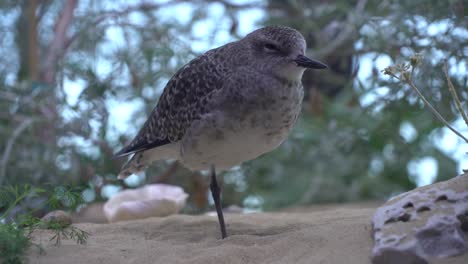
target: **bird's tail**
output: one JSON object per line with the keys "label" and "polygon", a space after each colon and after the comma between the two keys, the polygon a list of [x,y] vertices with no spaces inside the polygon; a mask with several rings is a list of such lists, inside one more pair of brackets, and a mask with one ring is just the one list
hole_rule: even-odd
{"label": "bird's tail", "polygon": [[142,171],[148,166],[150,162],[146,162],[144,152],[138,152],[133,155],[131,159],[126,162],[122,167],[118,176],[118,179],[124,179],[133,174],[134,174],[138,173]]}
{"label": "bird's tail", "polygon": [[135,174],[144,170],[153,162],[157,160],[164,159],[178,159],[178,155],[179,151],[178,144],[168,144],[160,147],[138,152],[136,152],[128,162],[123,165],[117,179],[124,179],[133,174]]}

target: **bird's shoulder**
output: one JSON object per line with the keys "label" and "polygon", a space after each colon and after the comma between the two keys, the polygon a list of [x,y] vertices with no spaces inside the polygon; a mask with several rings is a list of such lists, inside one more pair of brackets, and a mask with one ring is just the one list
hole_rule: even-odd
{"label": "bird's shoulder", "polygon": [[193,120],[198,119],[200,116],[208,111],[208,104],[213,93],[223,88],[223,83],[235,68],[228,50],[232,48],[233,42],[215,49],[213,49],[194,59],[178,70],[167,83],[160,97],[158,102],[142,127],[130,144],[115,154],[115,156],[122,156],[146,150],[180,140]]}
{"label": "bird's shoulder", "polygon": [[189,62],[178,71],[174,75],[167,84],[161,96],[152,116],[152,120],[153,126],[158,128],[158,133],[166,136],[172,141],[176,141],[181,138],[192,121],[207,111],[208,102],[214,93],[223,88],[223,83],[235,67],[230,63],[227,54],[230,47],[229,44],[215,49],[211,50]]}

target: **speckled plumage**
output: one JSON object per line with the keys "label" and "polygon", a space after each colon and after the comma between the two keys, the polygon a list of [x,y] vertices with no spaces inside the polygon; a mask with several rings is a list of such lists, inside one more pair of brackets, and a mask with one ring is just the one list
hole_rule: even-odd
{"label": "speckled plumage", "polygon": [[305,67],[321,68],[325,65],[307,59],[304,55],[306,44],[302,35],[294,29],[275,26],[256,30],[242,39],[209,51],[185,65],[169,80],[158,103],[137,135],[131,143],[115,155],[120,156],[136,153],[124,167],[118,177],[122,178],[142,170],[153,161],[159,159],[177,159],[190,169],[208,169],[211,165],[224,169],[246,160],[252,159],[275,148],[283,141],[294,124],[300,111],[303,94],[301,79]]}

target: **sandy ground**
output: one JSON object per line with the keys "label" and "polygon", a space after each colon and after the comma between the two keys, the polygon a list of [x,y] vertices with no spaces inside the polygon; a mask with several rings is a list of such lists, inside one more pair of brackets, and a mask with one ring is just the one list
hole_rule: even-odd
{"label": "sandy ground", "polygon": [[[323,263],[337,264],[342,263],[357,264],[370,263],[370,256],[372,245],[370,220],[376,206],[374,202],[348,205],[320,206],[304,208],[296,208],[277,213],[233,214],[225,215],[229,237],[221,241],[216,217],[177,215],[164,218],[155,218],[110,224],[95,224],[83,223],[75,225],[91,234],[86,245],[77,245],[72,241],[64,240],[59,248],[48,242],[52,234],[48,231],[39,231],[34,234],[35,242],[41,242],[46,251],[46,255],[39,255],[37,249],[31,249],[29,263],[103,263],[205,263]],[[468,263],[466,256],[430,263]]]}

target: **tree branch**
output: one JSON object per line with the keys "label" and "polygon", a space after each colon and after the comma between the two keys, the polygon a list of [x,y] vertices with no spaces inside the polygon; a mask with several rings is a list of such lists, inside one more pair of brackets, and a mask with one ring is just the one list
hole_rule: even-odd
{"label": "tree branch", "polygon": [[448,72],[448,65],[447,58],[444,62],[444,71],[447,81],[449,90],[455,102],[455,104],[457,108],[465,122],[468,127],[468,118],[462,106],[459,98],[453,85],[453,84],[450,79]]}
{"label": "tree branch", "polygon": [[[127,15],[134,12],[141,11],[148,11],[184,2],[187,2],[187,0],[175,0],[162,3],[159,4],[155,3],[142,3],[138,5],[130,6],[122,10],[118,11],[117,10],[107,11],[100,12],[96,19],[87,25],[87,28],[93,28],[97,26],[108,19],[112,18],[116,18]],[[68,39],[67,38],[65,45],[65,49],[69,47],[80,35],[88,30],[79,30]]]}
{"label": "tree branch", "polygon": [[39,76],[38,71],[38,56],[37,33],[37,19],[36,14],[37,4],[37,0],[30,0],[27,8],[28,18],[27,22],[28,24],[28,52],[29,80],[37,80]]}
{"label": "tree branch", "polygon": [[[108,19],[121,17],[137,11],[148,11],[170,6],[175,5],[180,3],[189,2],[196,4],[206,4],[207,1],[174,0],[163,3],[143,3],[138,5],[130,6],[122,10],[118,11],[116,10],[101,12],[97,18],[87,26],[90,28],[95,27]],[[246,4],[234,4],[224,0],[220,0],[218,1],[212,1],[223,4],[226,8],[231,9],[240,10],[238,9],[259,8],[264,7],[260,1],[255,2]],[[66,41],[65,47],[67,48],[84,32],[87,30],[79,30]]]}
{"label": "tree branch", "polygon": [[3,154],[2,158],[0,162],[0,187],[6,175],[6,167],[9,160],[10,156],[14,143],[20,134],[29,126],[33,123],[33,119],[24,119],[20,124],[13,132],[7,143],[5,148]]}
{"label": "tree branch", "polygon": [[55,83],[56,70],[56,66],[60,57],[63,53],[65,49],[66,39],[67,41],[66,34],[68,29],[72,21],[73,17],[73,12],[77,4],[77,0],[68,0],[65,5],[55,27],[55,35],[47,51],[45,58],[44,64],[44,68],[42,72],[42,80],[46,83],[51,84]]}
{"label": "tree branch", "polygon": [[[240,9],[259,8],[264,8],[265,6],[265,4],[263,2],[259,1],[252,2],[244,4],[238,4],[232,3],[226,0],[217,0],[212,2],[222,3],[226,8],[235,9]],[[196,1],[199,2],[201,1]]]}
{"label": "tree branch", "polygon": [[[361,17],[365,7],[367,3],[367,0],[359,0],[356,5],[354,12],[350,12],[347,17],[347,21],[343,22],[344,27],[334,39],[325,46],[314,53],[314,56],[321,57],[321,58],[325,57],[329,55],[335,51],[347,41],[352,37],[356,30],[355,29],[356,18]],[[335,20],[330,23],[337,22]],[[329,24],[327,27],[331,25]]]}

